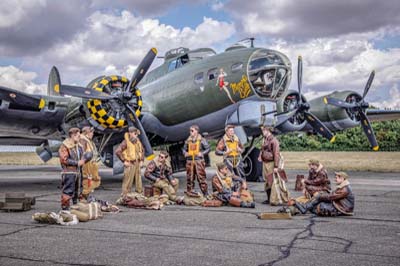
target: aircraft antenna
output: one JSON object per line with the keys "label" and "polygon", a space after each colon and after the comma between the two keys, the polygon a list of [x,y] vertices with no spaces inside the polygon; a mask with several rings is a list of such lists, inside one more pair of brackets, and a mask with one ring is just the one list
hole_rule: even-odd
{"label": "aircraft antenna", "polygon": [[250,37],[249,39],[251,43],[251,48],[254,48],[254,42],[255,38],[254,37]]}

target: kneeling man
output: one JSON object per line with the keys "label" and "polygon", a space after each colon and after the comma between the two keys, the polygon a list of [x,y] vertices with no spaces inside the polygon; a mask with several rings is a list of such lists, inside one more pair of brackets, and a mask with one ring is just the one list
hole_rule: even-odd
{"label": "kneeling man", "polygon": [[164,193],[168,195],[170,201],[176,201],[177,197],[176,194],[178,190],[179,186],[179,180],[172,177],[173,171],[172,173],[172,168],[167,160],[169,156],[168,151],[161,151],[159,155],[147,165],[144,175],[145,177],[152,182],[152,186],[159,189]]}
{"label": "kneeling man", "polygon": [[255,202],[246,202],[241,199],[241,194],[242,190],[247,190],[247,185],[246,181],[239,177],[232,174],[225,163],[218,163],[217,166],[217,170],[216,175],[213,176],[212,181],[212,186],[215,197],[219,200],[225,204],[229,204],[236,207],[240,207],[255,208]]}

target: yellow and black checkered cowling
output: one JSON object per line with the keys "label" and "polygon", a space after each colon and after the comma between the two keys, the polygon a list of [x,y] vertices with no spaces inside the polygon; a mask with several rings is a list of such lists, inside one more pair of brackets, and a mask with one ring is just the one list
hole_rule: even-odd
{"label": "yellow and black checkered cowling", "polygon": [[[126,127],[128,124],[126,119],[117,119],[111,115],[113,111],[109,107],[105,106],[101,100],[95,99],[90,99],[87,103],[87,107],[91,117],[96,122],[105,129],[113,129]],[[105,87],[111,82],[120,81],[125,88],[129,83],[129,81],[126,77],[114,75],[112,76],[107,76],[103,78],[99,81],[93,84],[92,88],[98,91],[103,92]],[[142,101],[141,94],[139,89],[135,88],[133,94],[136,96],[137,102],[136,116],[139,117],[141,113],[143,103]]]}

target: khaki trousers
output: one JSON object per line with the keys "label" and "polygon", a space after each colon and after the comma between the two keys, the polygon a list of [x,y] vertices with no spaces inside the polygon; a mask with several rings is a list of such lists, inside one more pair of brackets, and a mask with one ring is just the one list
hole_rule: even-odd
{"label": "khaki trousers", "polygon": [[100,186],[101,181],[101,177],[99,175],[98,171],[99,167],[97,162],[89,162],[85,164],[84,165],[82,170],[83,174],[83,180],[82,184],[83,186],[83,190],[82,195],[86,198],[95,189]]}
{"label": "khaki trousers", "polygon": [[265,192],[266,191],[272,187],[272,183],[268,182],[268,175],[272,174],[274,169],[274,162],[272,161],[267,163],[263,162],[262,170],[262,174],[265,181],[264,188]]}
{"label": "khaki trousers", "polygon": [[174,179],[177,185],[172,186],[170,182],[166,179],[161,179],[154,183],[153,182],[153,187],[155,187],[162,190],[162,192],[168,195],[170,201],[176,201],[177,197],[176,193],[177,193],[179,186],[179,180],[175,178]]}
{"label": "khaki trousers", "polygon": [[129,192],[130,194],[132,187],[134,181],[135,183],[135,191],[138,193],[142,193],[143,189],[142,185],[142,181],[140,173],[140,162],[136,162],[138,163],[134,163],[130,166],[124,168],[124,176],[122,184],[122,196],[126,196]]}

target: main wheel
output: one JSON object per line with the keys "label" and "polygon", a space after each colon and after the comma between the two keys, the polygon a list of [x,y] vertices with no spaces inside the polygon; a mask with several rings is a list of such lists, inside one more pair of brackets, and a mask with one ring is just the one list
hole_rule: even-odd
{"label": "main wheel", "polygon": [[243,162],[244,166],[244,170],[247,182],[248,181],[255,182],[259,181],[261,176],[262,176],[262,163],[258,161],[258,158],[260,150],[258,148],[254,148],[250,153],[244,160]]}

